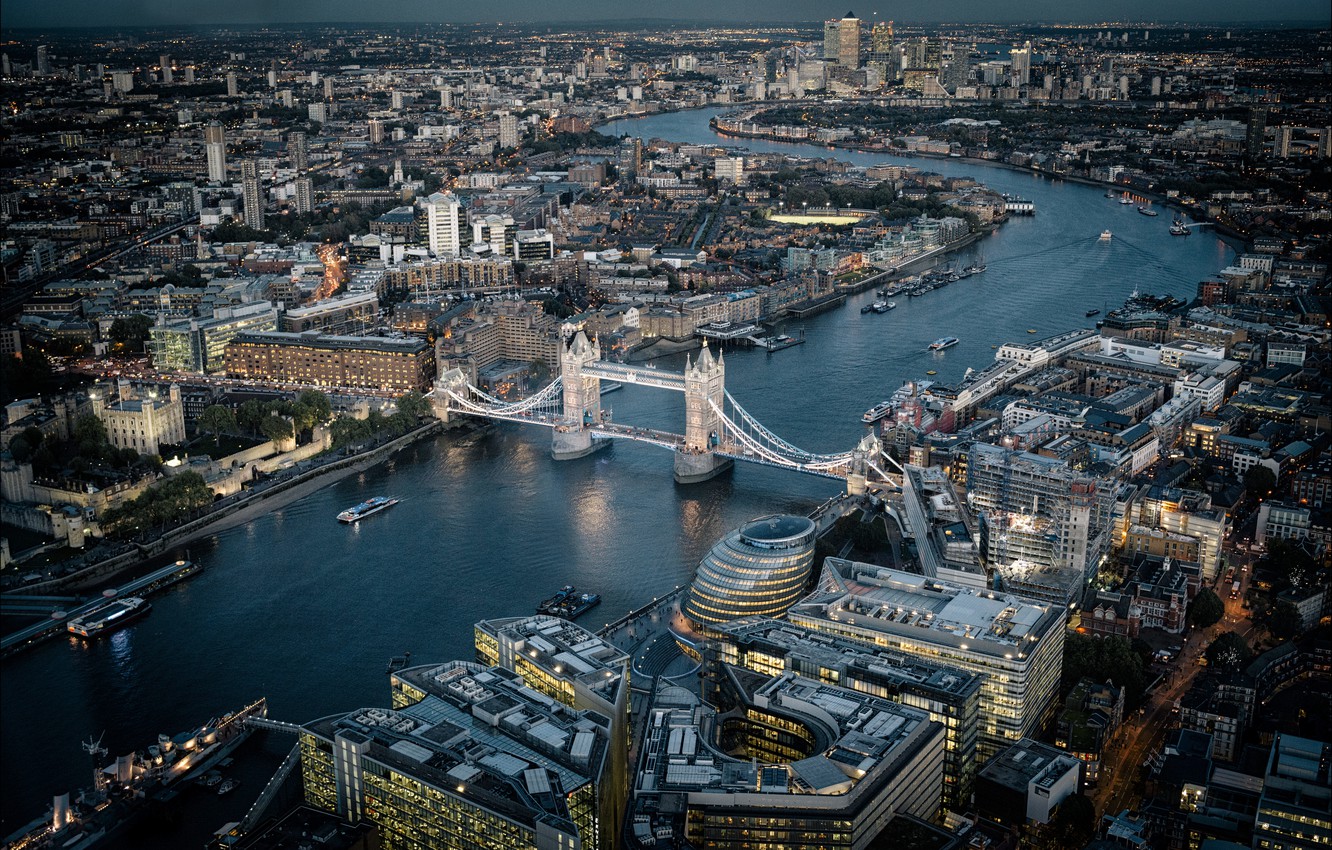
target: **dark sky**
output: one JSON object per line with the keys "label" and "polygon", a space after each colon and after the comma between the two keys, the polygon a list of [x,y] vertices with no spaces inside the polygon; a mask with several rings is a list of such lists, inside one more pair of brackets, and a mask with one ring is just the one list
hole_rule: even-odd
{"label": "dark sky", "polygon": [[902,22],[1029,21],[1180,21],[1203,22],[1289,21],[1329,21],[1329,0],[1286,0],[1282,2],[1256,2],[1252,0],[1094,0],[903,0],[865,4],[842,0],[672,0],[649,3],[618,0],[500,0],[482,3],[467,0],[154,0],[3,0],[4,27],[313,22],[337,21],[362,22],[571,21],[623,20],[640,17],[735,22],[816,20],[841,16],[849,7],[862,19],[872,19],[873,13]]}

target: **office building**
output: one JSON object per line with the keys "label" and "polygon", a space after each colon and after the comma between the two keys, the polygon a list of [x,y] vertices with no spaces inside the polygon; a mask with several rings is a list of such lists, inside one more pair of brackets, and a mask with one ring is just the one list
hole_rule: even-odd
{"label": "office building", "polygon": [[874,24],[870,32],[870,48],[867,64],[879,71],[881,81],[888,82],[896,79],[900,71],[900,67],[894,67],[893,58],[894,34],[892,21],[881,21]]}
{"label": "office building", "polygon": [[302,333],[277,332],[237,334],[226,347],[224,362],[228,377],[267,383],[322,387],[370,389],[399,392],[428,391],[435,375],[434,362],[430,345],[422,340],[327,335],[315,330]]}
{"label": "office building", "polygon": [[208,180],[212,183],[222,183],[226,181],[226,141],[224,128],[217,122],[213,122],[206,126],[204,131]]}
{"label": "office building", "polygon": [[277,330],[278,310],[268,301],[215,309],[211,318],[194,318],[151,327],[148,349],[157,370],[208,373],[219,371],[223,368],[226,347],[233,337],[242,332],[268,332]]}
{"label": "office building", "polygon": [[853,13],[849,12],[844,18],[827,20],[824,25],[824,61],[829,65],[834,63],[839,67],[853,69],[860,67],[860,20],[855,17]]}
{"label": "office building", "polygon": [[172,383],[165,398],[155,390],[134,392],[129,381],[120,380],[113,398],[102,392],[91,393],[90,398],[93,412],[104,425],[109,442],[118,449],[131,449],[145,455],[157,455],[162,444],[177,445],[185,442],[184,410],[179,386]]}
{"label": "office building", "polygon": [[368,326],[373,326],[379,311],[379,298],[375,291],[344,294],[324,299],[304,307],[288,309],[282,314],[279,331],[301,333],[312,330],[335,334],[364,332]]}
{"label": "office building", "polygon": [[244,224],[251,229],[260,231],[264,230],[264,191],[259,177],[257,163],[251,159],[241,163],[242,181],[242,195]]}
{"label": "office building", "polygon": [[1080,790],[1081,763],[1077,758],[1050,745],[1024,738],[997,755],[982,768],[976,783],[976,809],[980,816],[1002,826],[1029,834],[1050,822],[1059,804]]}
{"label": "office building", "polygon": [[536,261],[553,259],[555,255],[555,245],[554,234],[543,228],[532,230],[519,230],[514,235],[512,245],[514,258],[521,261]]}
{"label": "office building", "polygon": [[429,249],[436,257],[455,256],[461,253],[464,246],[461,241],[465,222],[465,212],[457,197],[451,193],[436,192],[428,197],[425,202],[426,212],[426,232]]}
{"label": "office building", "polygon": [[287,135],[287,149],[292,168],[300,172],[307,170],[308,166],[308,145],[306,133],[298,131],[293,131]]}
{"label": "office building", "polygon": [[1332,780],[1329,775],[1329,767],[1332,763],[1332,745],[1322,742],[1279,733],[1274,741],[1265,772],[1255,825],[1253,847],[1259,850],[1310,850],[1327,847],[1332,835]]}
{"label": "office building", "polygon": [[748,616],[782,614],[804,594],[810,578],[815,546],[815,523],[804,516],[774,515],[756,519],[729,533],[715,545],[700,563],[682,607],[683,614],[699,627]]}
{"label": "office building", "polygon": [[1268,113],[1268,107],[1264,105],[1259,105],[1250,108],[1246,136],[1246,153],[1251,158],[1262,156],[1265,137],[1266,125]]}
{"label": "office building", "polygon": [[1064,605],[1081,596],[1083,588],[1093,577],[1110,547],[1114,490],[1112,483],[1082,474],[1060,459],[975,442],[968,458],[967,478],[968,504],[980,520],[980,549],[985,565],[1001,575],[1005,588],[1030,597]]}
{"label": "office building", "polygon": [[306,803],[356,824],[367,820],[378,827],[384,850],[431,850],[442,847],[466,847],[475,850],[560,850],[602,846],[601,831],[615,827],[598,812],[598,793],[608,755],[604,717],[563,707],[531,692],[513,672],[465,662],[402,669],[391,677],[392,709],[366,708],[313,721],[301,727],[299,742]]}
{"label": "office building", "polygon": [[442,371],[453,365],[469,365],[478,371],[503,361],[526,365],[540,360],[554,375],[560,368],[562,347],[558,319],[544,313],[539,304],[523,301],[500,301],[477,304],[473,310],[451,320],[446,331],[437,338],[437,360]]}
{"label": "office building", "polygon": [[944,806],[959,812],[969,807],[976,769],[980,690],[983,676],[944,664],[883,649],[874,649],[857,642],[766,617],[750,617],[714,626],[702,650],[703,664],[701,671],[704,700],[716,705],[721,698],[717,690],[723,686],[725,664],[773,677],[794,674],[919,709],[945,728]]}
{"label": "office building", "polygon": [[945,737],[943,727],[918,710],[873,696],[792,675],[771,678],[725,665],[721,705],[701,707],[682,688],[660,688],[649,711],[635,788],[635,825],[682,834],[691,846],[722,850],[761,847],[807,850],[834,847],[862,850],[879,838],[893,817],[905,814],[931,820],[941,804]]}
{"label": "office building", "polygon": [[490,214],[476,217],[472,222],[473,250],[480,254],[485,250],[479,246],[488,246],[494,256],[508,256],[511,251],[512,241],[518,230],[516,223],[511,215]]}
{"label": "office building", "polygon": [[714,162],[714,174],[716,181],[728,181],[737,185],[744,181],[744,156],[735,156],[733,157],[718,157]]}
{"label": "office building", "polygon": [[[474,631],[478,661],[484,665],[501,667],[520,675],[526,686],[573,709],[593,711],[610,720],[607,737],[609,742],[608,763],[601,785],[600,811],[610,824],[619,824],[623,819],[629,781],[630,715],[629,711],[631,656],[579,626],[555,616],[539,615],[477,622]],[[602,845],[605,850],[612,850],[617,844],[612,840]],[[605,830],[602,838],[613,839],[613,830]]]}
{"label": "office building", "polygon": [[887,568],[829,557],[825,561],[818,586],[824,591],[792,607],[786,615],[793,624],[928,661],[945,664],[982,676],[978,754],[982,761],[1020,738],[1038,734],[1054,712],[1063,653],[1065,608],[963,586]]}

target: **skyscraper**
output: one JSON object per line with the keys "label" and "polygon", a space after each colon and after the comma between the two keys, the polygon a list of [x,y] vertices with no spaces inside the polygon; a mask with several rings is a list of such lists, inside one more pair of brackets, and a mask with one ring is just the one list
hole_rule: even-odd
{"label": "skyscraper", "polygon": [[1020,86],[1030,84],[1031,54],[1031,48],[1030,41],[1026,41],[1022,48],[1014,48],[1010,50],[1011,72],[1014,84]]}
{"label": "skyscraper", "polygon": [[498,132],[499,144],[501,148],[516,148],[518,144],[518,117],[510,113],[504,113],[498,117]]}
{"label": "skyscraper", "polygon": [[296,213],[310,213],[313,209],[313,193],[312,180],[307,177],[299,177],[295,182],[295,192],[294,196],[295,204]]}
{"label": "skyscraper", "polygon": [[368,130],[369,142],[372,144],[382,144],[384,137],[384,131],[383,122],[378,119],[371,119],[368,123]]}
{"label": "skyscraper", "polygon": [[228,72],[226,75],[227,96],[233,98],[238,96],[238,86],[237,77],[234,72]]}
{"label": "skyscraper", "polygon": [[306,133],[298,131],[294,131],[288,134],[287,141],[288,152],[292,167],[298,171],[305,171],[308,167],[308,150]]}
{"label": "skyscraper", "polygon": [[206,156],[208,176],[209,181],[215,183],[226,182],[226,148],[225,129],[217,122],[212,122],[205,129]]}
{"label": "skyscraper", "polygon": [[1277,157],[1282,158],[1289,158],[1291,151],[1291,144],[1293,136],[1293,127],[1289,125],[1275,127],[1275,135],[1274,152]]}
{"label": "skyscraper", "polygon": [[1254,158],[1262,155],[1268,110],[1266,106],[1260,106],[1251,107],[1246,137],[1246,150],[1249,157]]}
{"label": "skyscraper", "polygon": [[245,226],[255,230],[264,230],[264,205],[263,192],[258,173],[257,163],[252,160],[247,160],[241,163],[242,179],[243,213]]}
{"label": "skyscraper", "polygon": [[169,85],[173,84],[173,74],[171,57],[167,54],[162,54],[159,58],[160,80],[164,85]]}
{"label": "skyscraper", "polygon": [[39,75],[49,75],[51,71],[48,49],[46,45],[38,45],[36,53],[36,70]]}
{"label": "skyscraper", "polygon": [[870,51],[867,64],[878,70],[882,79],[886,81],[897,78],[899,69],[891,67],[893,44],[893,21],[875,23],[870,32]]}
{"label": "skyscraper", "polygon": [[437,256],[458,255],[461,251],[461,238],[463,231],[464,210],[457,197],[450,193],[435,192],[426,199],[426,210],[427,240],[431,252]]}
{"label": "skyscraper", "polygon": [[824,62],[835,63],[839,66],[853,69],[859,67],[860,53],[860,21],[849,11],[842,19],[832,19],[825,22],[824,31]]}

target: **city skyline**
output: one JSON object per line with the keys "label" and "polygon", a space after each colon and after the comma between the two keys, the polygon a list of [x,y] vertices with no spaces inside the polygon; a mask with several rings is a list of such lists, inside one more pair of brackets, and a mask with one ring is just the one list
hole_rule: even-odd
{"label": "city skyline", "polygon": [[[372,15],[363,4],[342,0],[297,0],[279,5],[250,0],[221,6],[156,0],[115,0],[103,3],[70,0],[42,3],[35,0],[16,0],[5,5],[5,29],[152,26],[300,24],[443,24],[506,23],[526,25],[592,23],[631,25],[643,22],[732,25],[808,23],[842,14],[840,7],[812,0],[782,0],[760,4],[747,1],[716,3],[688,0],[674,5],[666,16],[661,8],[629,8],[609,0],[584,0],[559,5],[558,12],[536,0],[508,0],[488,6],[484,15],[472,7],[437,6],[424,0],[405,0],[388,11],[376,6]],[[851,4],[850,11],[867,22],[892,19],[900,24],[1025,23],[1036,22],[1123,26],[1180,23],[1217,24],[1318,24],[1328,21],[1328,7],[1317,0],[1304,0],[1279,6],[1259,6],[1240,0],[1178,0],[1164,5],[1143,0],[1112,0],[1106,3],[1025,2],[1002,10],[976,0],[955,0],[943,3],[910,0],[902,3]]]}

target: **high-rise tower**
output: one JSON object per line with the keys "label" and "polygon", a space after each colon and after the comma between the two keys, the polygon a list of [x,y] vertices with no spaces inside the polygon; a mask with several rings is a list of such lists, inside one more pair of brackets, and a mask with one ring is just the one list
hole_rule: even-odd
{"label": "high-rise tower", "polygon": [[257,163],[252,160],[247,160],[241,163],[242,179],[243,213],[245,226],[255,230],[264,230],[264,202],[262,186],[259,177]]}
{"label": "high-rise tower", "polygon": [[824,58],[826,63],[835,63],[839,66],[853,69],[860,66],[860,20],[850,11],[842,19],[833,19],[825,22],[824,33]]}
{"label": "high-rise tower", "polygon": [[219,122],[211,122],[204,130],[205,139],[207,168],[209,181],[215,183],[226,182],[226,145],[225,130]]}

